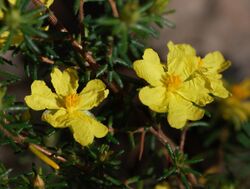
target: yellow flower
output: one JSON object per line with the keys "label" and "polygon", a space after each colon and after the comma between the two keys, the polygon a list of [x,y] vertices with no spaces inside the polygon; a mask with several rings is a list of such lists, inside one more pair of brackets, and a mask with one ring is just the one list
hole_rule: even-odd
{"label": "yellow flower", "polygon": [[209,89],[210,93],[216,96],[223,98],[227,98],[229,95],[229,93],[223,85],[223,81],[221,80],[222,76],[220,73],[225,70],[231,65],[230,61],[225,61],[225,60],[222,54],[218,51],[213,52],[206,55],[203,59],[199,57],[196,56],[196,52],[194,48],[189,45],[185,44],[179,44],[175,45],[174,46],[172,42],[170,42],[169,46],[173,48],[175,48],[179,51],[188,56],[194,56],[198,58],[198,62],[195,64],[196,68],[196,72],[198,77],[202,77],[205,81],[206,83],[206,87]]}
{"label": "yellow flower", "polygon": [[231,96],[222,102],[221,106],[221,110],[224,118],[225,119],[233,122],[236,127],[237,128],[238,128],[244,123],[248,121],[250,116],[250,79],[246,79],[240,83],[231,86]]}
{"label": "yellow flower", "polygon": [[107,134],[108,130],[106,126],[96,120],[94,116],[88,111],[94,107],[98,106],[107,96],[109,92],[106,88],[105,84],[101,80],[95,79],[88,82],[86,86],[79,94],[77,93],[78,83],[78,77],[76,71],[73,69],[69,68],[61,72],[58,68],[54,68],[51,74],[51,81],[56,93],[54,93],[46,86],[45,82],[40,80],[36,80],[32,83],[31,88],[31,95],[25,97],[25,101],[27,105],[31,108],[35,110],[42,110],[46,109],[42,116],[42,120],[47,122],[56,128],[63,128],[68,127],[72,130],[75,140],[84,146],[91,144],[93,141],[94,137],[101,138]]}
{"label": "yellow flower", "polygon": [[160,184],[158,184],[153,188],[156,189],[171,189],[171,186],[166,182],[164,182]]}
{"label": "yellow flower", "polygon": [[142,103],[154,111],[163,113],[168,112],[167,118],[171,127],[178,128],[183,128],[188,120],[198,120],[202,118],[205,111],[196,105],[203,106],[213,101],[213,99],[209,94],[209,90],[205,86],[205,81],[200,77],[193,77],[196,67],[194,66],[198,61],[198,57],[193,55],[193,50],[188,45],[176,46],[172,42],[168,43],[169,51],[167,58],[168,64],[164,65],[160,63],[159,55],[151,49],[146,49],[142,60],[138,60],[134,62],[133,67],[139,77],[147,81],[150,85],[142,88],[139,93],[139,98]]}

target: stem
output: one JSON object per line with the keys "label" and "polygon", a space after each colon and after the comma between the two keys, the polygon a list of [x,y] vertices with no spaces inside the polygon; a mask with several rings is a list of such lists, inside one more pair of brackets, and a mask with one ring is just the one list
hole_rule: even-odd
{"label": "stem", "polygon": [[[92,55],[93,54],[89,51],[85,52],[81,44],[78,43],[68,31],[59,21],[52,11],[48,8],[46,9],[49,15],[48,19],[49,19],[50,24],[56,27],[59,31],[67,33],[72,46],[86,61],[89,65],[90,68],[95,71],[99,68],[99,66],[96,61]],[[120,88],[113,83],[109,83],[107,79],[103,77],[101,77],[105,84],[109,86],[109,87],[114,93],[118,93]],[[45,7],[45,5],[39,0],[32,0],[32,1],[35,5]]]}
{"label": "stem", "polygon": [[[79,9],[78,17],[79,23],[80,36],[85,36],[84,35],[84,26],[83,22],[84,18],[84,7],[83,9],[84,5],[84,0],[80,0]],[[82,39],[82,37],[80,38],[81,40],[80,42],[83,46]]]}
{"label": "stem", "polygon": [[146,133],[144,129],[143,132],[141,134],[140,143],[140,147],[139,160],[141,160],[143,153],[144,150],[145,136]]}
{"label": "stem", "polygon": [[[11,139],[16,143],[22,145],[20,144],[24,144],[26,143],[25,141],[25,137],[21,135],[18,135],[16,136],[11,133],[6,129],[5,130],[4,126],[0,125],[0,130],[4,135],[5,136]],[[34,147],[38,150],[47,155],[53,157],[58,160],[62,162],[66,162],[67,160],[61,156],[56,155],[45,148],[39,145],[31,143],[28,143],[28,145],[32,145]]]}
{"label": "stem", "polygon": [[172,149],[176,149],[177,147],[175,143],[166,135],[165,135],[161,129],[156,130],[155,128],[151,127],[150,126],[149,131],[154,135],[155,135],[158,140],[164,145],[168,144],[170,145]]}
{"label": "stem", "polygon": [[0,130],[4,135],[5,136],[11,139],[16,143],[19,144],[23,144],[25,139],[26,138],[20,135],[14,136],[16,135],[14,135],[6,129],[1,125],[0,126]]}
{"label": "stem", "polygon": [[184,147],[186,138],[187,130],[188,132],[188,127],[184,127],[184,129],[182,131],[181,135],[179,148],[181,152],[184,152]]}
{"label": "stem", "polygon": [[110,5],[113,13],[113,16],[117,18],[119,17],[119,12],[118,12],[115,0],[109,0]]}

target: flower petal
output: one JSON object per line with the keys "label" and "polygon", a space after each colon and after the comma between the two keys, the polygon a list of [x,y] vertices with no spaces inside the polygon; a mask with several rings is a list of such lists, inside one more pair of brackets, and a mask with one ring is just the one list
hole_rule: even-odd
{"label": "flower petal", "polygon": [[94,136],[98,138],[101,138],[105,136],[108,132],[108,128],[104,125],[96,120],[95,119],[95,118],[81,112],[82,113],[79,112],[77,117],[70,122],[74,137],[77,142],[84,146],[88,145],[92,143],[94,139]]}
{"label": "flower petal", "polygon": [[195,50],[189,45],[185,44],[175,45],[171,42],[169,43],[168,44],[169,52],[167,58],[167,63],[168,73],[171,75],[173,75],[181,77],[182,81],[186,80],[187,79],[193,74],[196,69],[196,66],[195,66],[199,60],[199,59],[195,54]]}
{"label": "flower petal", "polygon": [[51,125],[56,128],[64,128],[69,126],[69,119],[70,121],[69,115],[65,109],[61,109],[57,110],[47,110],[43,113],[42,118],[42,120],[47,122]]}
{"label": "flower petal", "polygon": [[167,92],[165,87],[155,87],[151,88],[147,86],[143,88],[142,88],[139,93],[139,98],[142,103],[147,106],[151,109],[156,112],[167,112],[168,108],[168,105]]}
{"label": "flower petal", "polygon": [[94,136],[89,126],[83,125],[81,121],[74,120],[76,121],[72,122],[72,126],[71,127],[73,134],[74,139],[83,146],[86,146],[92,144],[94,139]]}
{"label": "flower petal", "polygon": [[73,93],[76,93],[76,91],[78,87],[78,76],[76,70],[69,68],[65,70],[62,73],[58,68],[54,68],[51,73],[51,81],[54,87],[57,94],[62,96],[66,96]]}
{"label": "flower petal", "polygon": [[53,5],[54,0],[41,0],[41,2],[45,4],[46,7],[50,7],[51,5],[52,3]]}
{"label": "flower petal", "polygon": [[32,83],[31,88],[31,95],[25,97],[25,101],[27,105],[31,108],[35,110],[52,109],[59,109],[58,100],[58,96],[49,89],[46,85],[44,81],[38,80],[36,80]]}
{"label": "flower petal", "polygon": [[80,102],[78,106],[79,109],[84,110],[89,110],[97,106],[108,96],[110,90],[106,89],[106,85],[100,80],[99,79],[95,79],[90,81],[89,81],[84,89],[81,91],[80,96]]}
{"label": "flower petal", "polygon": [[158,86],[161,85],[162,76],[165,74],[163,67],[163,66],[160,62],[160,60],[158,54],[152,49],[146,49],[144,52],[143,58],[142,60],[138,60],[133,63],[133,68],[138,76],[138,77],[142,78],[147,81],[150,85],[154,86]]}
{"label": "flower petal", "polygon": [[181,95],[184,98],[195,103],[200,106],[204,106],[207,104],[212,102],[213,100],[213,98],[209,95],[210,91],[205,87],[206,83],[204,79],[198,76],[182,83],[184,84],[178,89],[177,93]]}
{"label": "flower petal", "polygon": [[202,118],[204,114],[204,110],[195,106],[190,102],[181,97],[182,96],[171,94],[173,95],[170,95],[169,109],[167,118],[169,123],[171,127],[178,129],[179,129],[183,128],[188,120],[192,120],[193,121],[198,120]]}
{"label": "flower petal", "polygon": [[216,51],[208,54],[202,59],[203,65],[207,70],[206,74],[220,73],[221,72],[227,69],[231,64],[231,62],[229,61],[225,61],[224,57],[223,56],[219,51]]}
{"label": "flower petal", "polygon": [[211,93],[215,96],[222,98],[226,98],[228,97],[230,93],[229,92],[224,86],[223,81],[220,79],[215,78],[217,77],[210,77],[209,81],[210,79],[211,89],[212,87]]}

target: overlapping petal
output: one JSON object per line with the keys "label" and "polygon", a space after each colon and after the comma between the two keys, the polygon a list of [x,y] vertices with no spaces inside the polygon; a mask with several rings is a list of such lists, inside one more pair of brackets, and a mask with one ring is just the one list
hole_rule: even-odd
{"label": "overlapping petal", "polygon": [[138,60],[133,63],[133,67],[137,75],[147,81],[150,85],[154,86],[158,86],[162,84],[161,82],[162,78],[164,75],[165,74],[163,66],[160,62],[159,56],[158,55],[154,50],[150,49],[146,49],[144,53],[143,58],[142,60]]}
{"label": "overlapping petal", "polygon": [[210,53],[205,56],[202,60],[203,64],[202,66],[206,68],[207,70],[206,74],[216,74],[221,72],[227,69],[231,64],[231,62],[230,61],[226,61],[223,56],[219,51],[215,51],[215,52]]}
{"label": "overlapping petal", "polygon": [[53,4],[54,0],[41,0],[42,4],[43,2],[45,6],[48,7],[49,7]]}
{"label": "overlapping petal", "polygon": [[35,110],[54,109],[58,109],[60,105],[58,100],[58,96],[49,89],[46,85],[44,81],[38,80],[36,80],[32,83],[31,88],[31,95],[25,97],[25,101],[28,106]]}
{"label": "overlapping petal", "polygon": [[169,109],[167,117],[168,121],[171,126],[178,129],[183,128],[188,120],[192,120],[193,121],[201,119],[204,115],[204,110],[201,109],[194,105],[189,101],[185,100],[185,99],[178,95],[170,95],[169,105]]}
{"label": "overlapping petal", "polygon": [[101,138],[105,136],[108,132],[108,128],[96,120],[92,117],[86,114],[82,113],[78,113],[78,116],[71,120],[70,122],[71,128],[73,132],[73,135],[76,141],[80,143],[81,145],[86,146],[92,143],[94,139],[94,137]]}
{"label": "overlapping petal", "polygon": [[147,106],[154,111],[159,112],[167,112],[168,110],[168,98],[166,88],[161,86],[157,87],[151,87],[147,86],[143,88],[142,88],[139,93],[139,98],[142,103]]}
{"label": "overlapping petal", "polygon": [[199,60],[198,57],[195,56],[195,51],[191,46],[187,45],[175,45],[171,42],[169,43],[168,44],[169,52],[167,58],[167,69],[169,74],[174,75],[181,77],[182,81],[186,80],[187,79],[193,74],[196,69],[197,68],[193,65],[197,64],[198,60]]}
{"label": "overlapping petal", "polygon": [[184,82],[182,86],[178,89],[177,93],[179,94],[184,98],[195,103],[200,106],[206,106],[204,105],[211,103],[213,100],[213,96],[212,98],[209,94],[210,91],[206,88],[206,82],[200,77],[196,77]]}
{"label": "overlapping petal", "polygon": [[106,85],[100,80],[99,79],[95,79],[90,81],[89,81],[84,89],[81,91],[80,96],[80,102],[78,106],[79,109],[84,110],[89,110],[97,106],[108,96],[110,90],[106,89]]}
{"label": "overlapping petal", "polygon": [[42,120],[47,122],[53,126],[53,127],[58,128],[65,128],[69,126],[69,121],[71,118],[70,116],[65,109],[60,109],[58,110],[47,110],[43,113],[42,118]]}
{"label": "overlapping petal", "polygon": [[78,87],[78,77],[77,73],[74,69],[70,68],[67,69],[62,72],[57,68],[54,68],[51,73],[51,81],[55,90],[57,94],[62,96],[66,96],[73,93],[76,93],[76,91]]}

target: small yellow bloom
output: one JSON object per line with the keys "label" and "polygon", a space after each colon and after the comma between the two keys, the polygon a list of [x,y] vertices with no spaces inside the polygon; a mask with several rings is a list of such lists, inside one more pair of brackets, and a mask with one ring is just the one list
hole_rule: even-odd
{"label": "small yellow bloom", "polygon": [[27,105],[31,108],[35,110],[42,110],[46,109],[41,118],[56,128],[63,128],[68,127],[72,130],[75,140],[84,146],[91,144],[93,141],[94,137],[101,138],[105,136],[108,131],[107,127],[102,124],[96,120],[94,116],[88,111],[94,107],[98,106],[107,96],[109,92],[106,88],[105,84],[101,80],[95,79],[88,82],[86,86],[79,94],[77,93],[78,83],[78,76],[75,70],[70,68],[67,69],[62,72],[58,68],[54,68],[51,74],[51,81],[54,87],[56,93],[54,93],[46,86],[45,82],[40,80],[36,80],[32,83],[31,88],[31,95],[25,97],[25,101]]}
{"label": "small yellow bloom", "polygon": [[225,70],[231,65],[231,61],[225,61],[225,60],[222,54],[218,51],[213,52],[206,55],[203,59],[199,57],[196,56],[196,52],[194,48],[189,45],[185,44],[179,44],[175,45],[174,46],[172,42],[168,45],[173,47],[171,48],[176,48],[181,53],[186,54],[186,56],[193,56],[197,57],[197,63],[195,63],[197,76],[201,77],[205,80],[206,84],[206,87],[209,89],[210,93],[221,98],[227,98],[229,95],[229,93],[223,85],[223,81],[221,80],[222,76],[220,73]]}
{"label": "small yellow bloom", "polygon": [[171,189],[171,186],[166,182],[164,182],[160,184],[158,184],[153,188],[156,189]]}
{"label": "small yellow bloom", "polygon": [[221,109],[224,119],[228,120],[233,122],[236,127],[237,128],[238,128],[244,123],[248,121],[250,116],[250,79],[247,79],[238,84],[232,85],[230,89],[232,94],[230,97],[223,101],[221,101]]}
{"label": "small yellow bloom", "polygon": [[137,75],[147,81],[150,85],[142,88],[139,93],[139,98],[142,103],[154,111],[162,113],[168,112],[167,118],[171,127],[178,128],[183,128],[188,120],[196,121],[202,118],[205,111],[196,105],[203,106],[213,101],[213,98],[209,95],[209,91],[205,86],[206,82],[200,77],[193,77],[196,67],[195,65],[198,61],[198,57],[194,56],[194,50],[187,45],[177,46],[171,42],[168,44],[169,50],[167,58],[168,63],[165,65],[161,64],[158,54],[151,49],[146,49],[142,60],[138,60],[134,62],[133,67]]}

